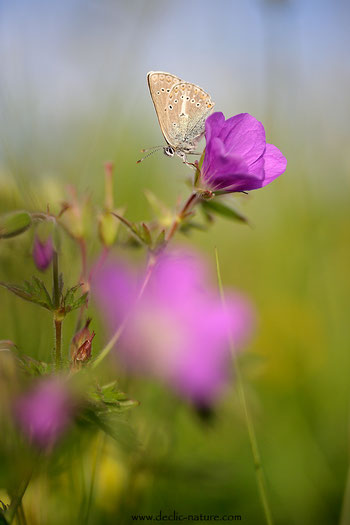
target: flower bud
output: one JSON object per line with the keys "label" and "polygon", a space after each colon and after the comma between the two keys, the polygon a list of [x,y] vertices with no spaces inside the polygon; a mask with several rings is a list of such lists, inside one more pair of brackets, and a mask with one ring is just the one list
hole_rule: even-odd
{"label": "flower bud", "polygon": [[113,215],[110,212],[106,211],[101,213],[99,217],[99,222],[98,227],[100,239],[104,246],[109,247],[113,245],[116,239],[119,227],[119,223]]}
{"label": "flower bud", "polygon": [[35,235],[33,247],[33,257],[36,267],[41,271],[46,270],[49,266],[52,260],[54,251],[53,244],[51,236],[46,239],[46,241],[41,241],[37,235]]}
{"label": "flower bud", "polygon": [[89,326],[91,319],[87,319],[84,327],[80,331],[76,333],[72,340],[70,349],[72,361],[74,366],[76,366],[83,362],[87,362],[91,357],[92,341],[95,335],[95,331],[91,332],[90,333]]}
{"label": "flower bud", "polygon": [[22,233],[27,230],[31,226],[32,222],[31,216],[28,212],[24,211],[16,211],[14,212],[8,213],[0,217],[0,238],[8,238],[16,236]]}

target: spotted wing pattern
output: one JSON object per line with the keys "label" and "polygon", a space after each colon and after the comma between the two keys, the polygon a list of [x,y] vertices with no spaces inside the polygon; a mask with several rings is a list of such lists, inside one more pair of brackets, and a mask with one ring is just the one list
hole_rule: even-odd
{"label": "spotted wing pattern", "polygon": [[163,72],[150,72],[147,76],[150,91],[162,132],[167,143],[176,149],[185,152],[193,152],[198,142],[205,132],[205,121],[213,109],[215,104],[212,101],[210,95],[198,86],[194,84],[184,81],[173,75]]}
{"label": "spotted wing pattern", "polygon": [[167,115],[165,109],[168,105],[168,98],[172,88],[176,84],[181,80],[179,77],[165,72],[156,71],[152,71],[147,74],[147,79],[151,97],[153,102],[158,119],[160,127],[164,137],[168,144],[170,144],[169,139],[167,120]]}
{"label": "spotted wing pattern", "polygon": [[173,86],[168,96],[168,103],[164,111],[167,116],[165,120],[165,128],[167,132],[169,144],[180,150],[187,152],[193,152],[205,131],[205,121],[213,109],[215,104],[212,101],[210,95],[198,86],[194,84],[182,81]]}

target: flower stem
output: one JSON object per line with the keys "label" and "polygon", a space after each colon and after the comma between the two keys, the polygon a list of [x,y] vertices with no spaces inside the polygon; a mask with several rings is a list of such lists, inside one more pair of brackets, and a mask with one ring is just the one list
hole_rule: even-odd
{"label": "flower stem", "polygon": [[[260,454],[253,422],[252,418],[249,411],[245,393],[244,384],[234,346],[231,333],[229,333],[229,340],[236,378],[236,382],[239,399],[242,407],[246,423],[255,470],[258,489],[265,517],[267,525],[273,525],[272,515],[269,504],[267,494],[265,478],[262,466]],[[221,275],[217,248],[215,248],[216,263],[218,284],[221,298],[224,308],[226,308],[226,305]]]}
{"label": "flower stem", "polygon": [[53,291],[52,296],[53,294],[53,304],[56,310],[59,306],[59,281],[58,260],[58,254],[56,250],[54,250],[53,257]]}
{"label": "flower stem", "polygon": [[197,193],[192,193],[184,205],[181,211],[179,212],[174,221],[167,237],[167,242],[169,242],[172,238],[173,237],[182,221],[191,210],[197,202],[199,199],[199,195],[198,197]]}
{"label": "flower stem", "polygon": [[62,337],[62,318],[57,315],[60,303],[59,277],[58,266],[58,255],[57,251],[54,251],[53,258],[53,304],[55,309],[54,314],[55,340],[55,367],[57,372],[61,367],[61,363],[62,357],[61,353]]}
{"label": "flower stem", "polygon": [[54,319],[55,333],[55,365],[56,371],[60,370],[61,366],[62,356],[61,345],[62,347],[62,320]]}
{"label": "flower stem", "polygon": [[11,500],[11,503],[9,508],[6,512],[5,517],[6,515],[6,522],[10,525],[13,521],[22,503],[22,500],[29,483],[31,476],[30,474],[27,479],[21,484],[18,491]]}
{"label": "flower stem", "polygon": [[344,493],[343,500],[339,525],[348,525],[350,522],[350,464],[349,464],[345,489]]}

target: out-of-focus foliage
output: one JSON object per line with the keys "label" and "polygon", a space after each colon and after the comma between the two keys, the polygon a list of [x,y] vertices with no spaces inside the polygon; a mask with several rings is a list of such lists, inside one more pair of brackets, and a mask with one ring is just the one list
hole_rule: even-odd
{"label": "out-of-focus foliage", "polygon": [[[110,225],[93,220],[90,203],[104,210],[103,162],[115,161],[114,205],[132,224],[151,219],[152,214],[143,190],[149,189],[174,214],[178,195],[185,196],[188,168],[157,153],[137,166],[140,148],[162,142],[144,78],[148,69],[167,69],[206,88],[226,117],[246,110],[264,122],[269,141],[279,146],[289,161],[287,173],[264,190],[229,198],[226,204],[247,218],[248,224],[217,217],[208,233],[191,228],[181,242],[194,244],[214,262],[214,246],[219,249],[224,283],[247,291],[258,305],[259,325],[254,343],[240,358],[249,404],[256,427],[275,522],[282,525],[327,525],[338,521],[345,483],[348,457],[350,244],[349,169],[348,155],[349,65],[347,58],[349,9],[345,2],[237,2],[179,4],[176,10],[166,9],[158,2],[104,2],[73,3],[16,2],[3,9],[1,46],[4,57],[0,96],[1,114],[0,206],[2,214],[25,210],[58,213],[70,197],[67,185],[76,185],[79,195],[88,195],[83,233],[90,237],[88,259],[92,261],[101,248],[98,230],[109,245]],[[27,523],[87,523],[129,523],[131,514],[163,512],[241,514],[243,522],[254,525],[263,521],[247,434],[234,383],[210,420],[206,421],[155,383],[129,378],[116,362],[101,368],[102,387],[83,383],[87,393],[93,392],[78,421],[49,457],[33,451],[18,432],[5,408],[7,398],[19,392],[21,374],[45,373],[54,346],[51,313],[0,289],[0,339],[10,342],[0,344],[0,443],[0,500],[7,506],[13,488],[32,477],[22,501]],[[32,259],[33,227],[17,236],[0,240],[0,281],[8,283],[27,282],[36,271]],[[68,289],[79,282],[81,271],[78,245],[68,236],[61,236],[60,265]],[[70,342],[77,328],[74,311],[64,320],[63,337],[64,359],[68,359]],[[94,349],[101,349],[107,338],[93,303]],[[120,226],[118,233],[125,246],[118,251],[123,256],[132,243]],[[51,274],[40,276],[47,289],[51,291]],[[164,212],[164,228],[170,220]],[[134,409],[123,413],[129,403]]]}

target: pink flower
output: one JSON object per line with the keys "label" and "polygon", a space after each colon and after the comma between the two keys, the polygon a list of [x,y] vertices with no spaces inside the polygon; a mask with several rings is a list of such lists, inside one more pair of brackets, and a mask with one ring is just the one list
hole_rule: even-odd
{"label": "pink flower", "polygon": [[210,405],[221,393],[230,376],[230,356],[227,333],[231,332],[236,348],[242,346],[251,332],[253,318],[252,309],[248,300],[237,294],[227,294],[227,309],[223,308],[222,303],[217,293],[211,290],[207,282],[206,269],[198,256],[183,253],[178,255],[162,255],[154,268],[147,286],[141,298],[137,298],[136,280],[133,274],[118,263],[110,263],[97,274],[93,288],[98,303],[111,330],[115,331],[126,315],[130,315],[118,347],[118,355],[130,370],[144,373],[162,381],[182,396],[199,405]]}
{"label": "pink flower", "polygon": [[53,248],[52,238],[48,237],[46,241],[42,242],[36,234],[34,239],[33,252],[33,257],[35,264],[38,269],[42,271],[46,270],[52,261],[54,249]]}
{"label": "pink flower", "polygon": [[20,427],[29,440],[36,444],[40,449],[49,449],[54,445],[64,432],[70,423],[72,415],[72,403],[65,384],[57,379],[44,379],[36,385],[34,389],[29,392],[18,399],[15,404],[15,417]]}
{"label": "pink flower", "polygon": [[207,188],[213,191],[239,192],[252,190],[266,186],[285,171],[287,164],[286,159],[276,146],[266,143],[264,126],[256,119],[247,113],[243,113],[225,120],[223,113],[217,112],[209,116],[206,121],[206,149],[200,178]]}

